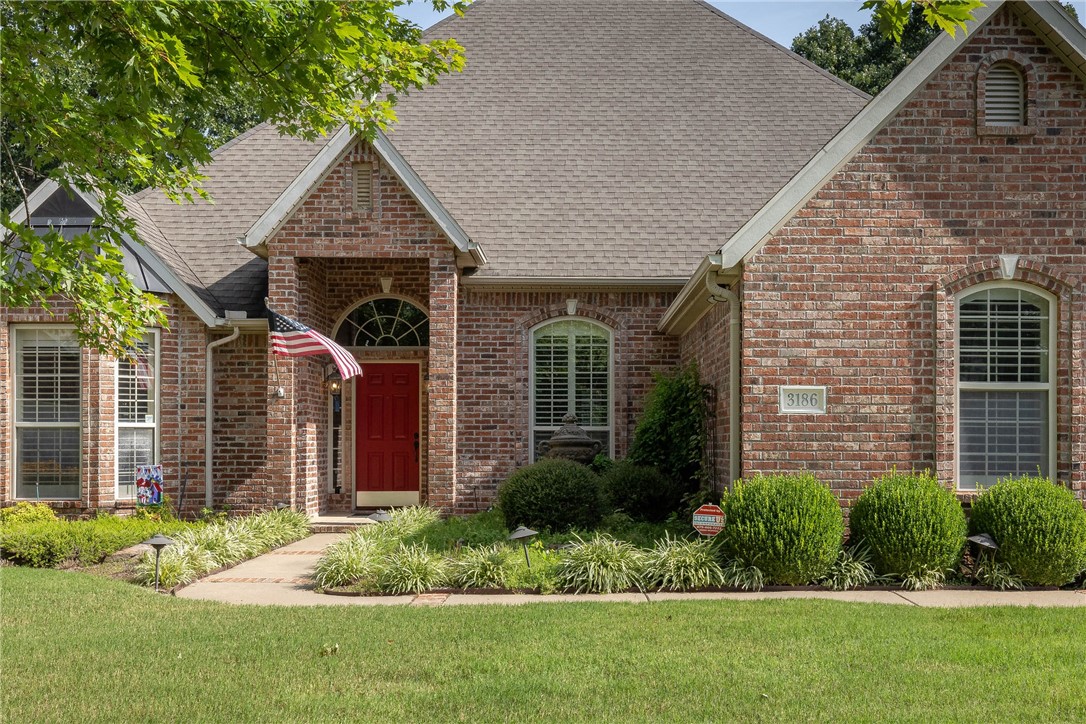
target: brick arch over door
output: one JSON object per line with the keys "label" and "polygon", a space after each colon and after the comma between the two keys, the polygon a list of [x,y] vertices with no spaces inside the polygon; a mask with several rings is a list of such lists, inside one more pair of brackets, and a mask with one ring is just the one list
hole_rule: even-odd
{"label": "brick arch over door", "polygon": [[936,395],[934,454],[937,474],[942,481],[955,481],[957,474],[957,425],[956,410],[957,388],[957,299],[964,292],[987,282],[1009,282],[1036,288],[1055,298],[1056,330],[1056,363],[1055,396],[1057,403],[1055,432],[1057,443],[1055,476],[1082,493],[1086,488],[1082,461],[1086,460],[1086,371],[1082,356],[1086,353],[1086,308],[1081,280],[1076,280],[1044,264],[1025,257],[1018,259],[1013,275],[1005,278],[999,257],[995,257],[960,268],[940,279],[934,286],[936,354],[934,371]]}

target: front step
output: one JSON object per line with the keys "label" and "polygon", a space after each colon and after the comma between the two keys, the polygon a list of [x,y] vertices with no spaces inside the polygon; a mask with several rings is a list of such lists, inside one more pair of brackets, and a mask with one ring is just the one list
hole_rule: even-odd
{"label": "front step", "polygon": [[327,515],[314,517],[310,521],[310,533],[342,533],[351,532],[362,526],[376,524],[365,515]]}

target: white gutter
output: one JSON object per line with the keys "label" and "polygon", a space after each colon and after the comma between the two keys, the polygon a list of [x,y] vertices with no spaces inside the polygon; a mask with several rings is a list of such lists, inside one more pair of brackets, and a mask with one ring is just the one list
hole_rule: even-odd
{"label": "white gutter", "polygon": [[741,474],[740,457],[740,370],[741,361],[740,346],[741,339],[740,318],[740,304],[737,296],[731,289],[718,285],[716,274],[711,273],[705,276],[705,285],[710,293],[709,302],[714,303],[727,301],[729,305],[729,393],[729,485],[734,484]]}
{"label": "white gutter", "polygon": [[[212,468],[213,462],[212,437],[213,415],[214,404],[213,399],[213,350],[238,338],[241,332],[240,326],[234,324],[230,335],[221,339],[210,342],[206,345],[205,374],[205,477],[204,485],[205,493],[205,507],[213,509],[214,503],[212,486],[213,474]],[[231,320],[221,320],[229,324]]]}

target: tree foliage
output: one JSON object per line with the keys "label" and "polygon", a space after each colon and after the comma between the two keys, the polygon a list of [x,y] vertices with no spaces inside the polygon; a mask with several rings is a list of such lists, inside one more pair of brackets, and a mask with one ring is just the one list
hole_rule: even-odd
{"label": "tree foliage", "polygon": [[[5,191],[24,204],[36,181],[46,175],[66,187],[88,192],[101,201],[101,214],[93,231],[67,240],[54,230],[39,236],[5,204],[0,219],[6,231],[0,261],[0,304],[11,307],[40,305],[52,310],[57,298],[70,301],[81,342],[118,355],[139,336],[141,327],[164,323],[157,301],[134,286],[123,267],[120,249],[123,238],[140,239],[123,203],[122,193],[152,185],[180,203],[202,197],[200,166],[210,161],[212,150],[241,124],[271,121],[287,134],[314,139],[344,124],[367,135],[395,120],[394,106],[400,94],[435,83],[442,74],[463,68],[463,49],[453,40],[422,41],[420,28],[394,14],[404,0],[337,2],[330,0],[250,0],[195,3],[187,0],[0,1],[4,46],[0,75],[3,106],[2,151]],[[438,10],[462,10],[467,0],[428,0]]]}
{"label": "tree foliage", "polygon": [[861,26],[859,32],[855,32],[845,21],[828,16],[793,40],[792,50],[854,86],[872,95],[878,94],[917,55],[938,35],[939,31],[928,24],[924,18],[922,6],[914,5],[897,42],[882,34],[877,21],[873,19]]}
{"label": "tree foliage", "polygon": [[873,10],[873,21],[881,35],[896,42],[901,42],[909,25],[918,11],[927,26],[944,31],[954,36],[958,29],[965,30],[967,22],[974,19],[972,11],[984,6],[983,0],[865,0],[861,8]]}

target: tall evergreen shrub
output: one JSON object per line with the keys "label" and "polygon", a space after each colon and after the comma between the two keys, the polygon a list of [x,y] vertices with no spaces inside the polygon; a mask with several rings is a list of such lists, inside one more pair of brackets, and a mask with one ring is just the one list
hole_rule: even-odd
{"label": "tall evergreen shrub", "polygon": [[656,384],[647,401],[645,409],[636,427],[627,460],[639,466],[655,467],[676,481],[688,492],[696,490],[703,477],[703,464],[706,442],[707,403],[695,363],[687,367],[669,374],[656,375]]}

